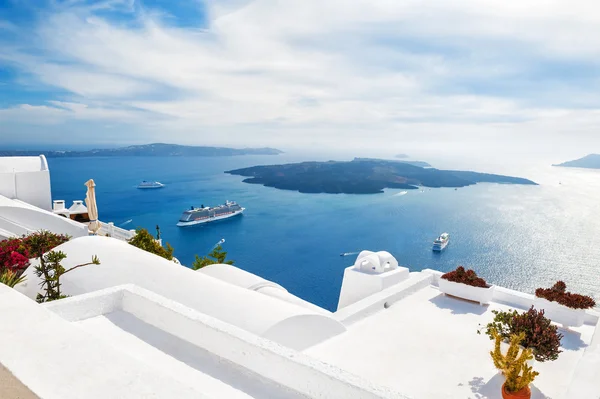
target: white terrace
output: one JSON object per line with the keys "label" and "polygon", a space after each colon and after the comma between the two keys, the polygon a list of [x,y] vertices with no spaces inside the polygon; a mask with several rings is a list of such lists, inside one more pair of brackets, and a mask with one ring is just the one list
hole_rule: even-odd
{"label": "white terrace", "polygon": [[[139,387],[125,397],[144,397],[150,391],[160,398],[176,397],[241,398],[499,398],[503,379],[493,367],[489,354],[493,345],[486,335],[478,335],[476,330],[491,320],[493,309],[528,308],[533,301],[533,296],[497,287],[491,304],[486,306],[443,295],[436,286],[441,273],[429,270],[412,274],[402,267],[382,268],[380,274],[360,269],[360,262],[346,270],[341,299],[352,296],[345,306],[332,314],[289,294],[282,287],[229,265],[213,265],[196,272],[107,237],[87,237],[75,239],[58,247],[69,254],[68,267],[97,253],[103,263],[64,276],[64,290],[77,296],[39,306],[14,290],[0,287],[0,341],[13,343],[0,347],[0,361],[41,398],[113,398],[135,379],[143,381],[147,389]],[[557,361],[534,364],[540,375],[532,386],[533,398],[597,398],[600,394],[600,334],[596,333],[599,314],[588,310],[583,326],[563,331],[562,353]],[[33,280],[17,289],[33,298],[36,288]],[[396,262],[388,253],[377,253],[386,260]],[[63,392],[60,384],[71,384],[70,392]]]}
{"label": "white terrace", "polygon": [[[427,285],[371,316],[351,324],[346,332],[308,349],[305,353],[318,359],[368,379],[373,382],[393,388],[415,398],[501,398],[500,390],[504,379],[493,366],[489,353],[494,343],[483,333],[479,336],[476,331],[494,318],[491,310],[526,309],[514,301],[510,306],[495,302],[485,306],[444,295],[434,285]],[[536,362],[533,368],[541,373],[532,386],[532,399],[586,397],[566,395],[575,374],[580,375],[588,371],[586,366],[577,366],[585,355],[590,358],[600,356],[600,339],[597,334],[593,347],[591,343],[598,319],[591,316],[589,324],[570,330],[563,330],[562,351],[557,361],[544,363]]]}

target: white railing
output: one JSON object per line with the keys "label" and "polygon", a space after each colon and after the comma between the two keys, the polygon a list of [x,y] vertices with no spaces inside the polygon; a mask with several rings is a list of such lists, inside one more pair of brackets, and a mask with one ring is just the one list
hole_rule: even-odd
{"label": "white railing", "polygon": [[115,227],[113,222],[105,223],[101,222],[101,227],[99,231],[98,230],[98,235],[109,236],[123,241],[127,241],[133,237],[134,237],[136,233],[135,230],[126,230],[116,226]]}

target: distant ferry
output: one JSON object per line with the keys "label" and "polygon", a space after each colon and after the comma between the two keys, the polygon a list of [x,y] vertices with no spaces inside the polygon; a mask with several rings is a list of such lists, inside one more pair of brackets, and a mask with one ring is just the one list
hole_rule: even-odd
{"label": "distant ferry", "polygon": [[442,251],[448,245],[449,241],[449,234],[447,233],[442,233],[433,243],[433,251]]}
{"label": "distant ferry", "polygon": [[190,207],[192,208],[184,212],[183,213],[177,225],[181,227],[211,222],[241,215],[245,209],[233,201],[226,201],[226,203],[215,207],[206,207],[203,205],[199,208]]}
{"label": "distant ferry", "polygon": [[157,181],[149,182],[151,181],[143,181],[136,187],[139,189],[152,189],[163,188],[165,185]]}

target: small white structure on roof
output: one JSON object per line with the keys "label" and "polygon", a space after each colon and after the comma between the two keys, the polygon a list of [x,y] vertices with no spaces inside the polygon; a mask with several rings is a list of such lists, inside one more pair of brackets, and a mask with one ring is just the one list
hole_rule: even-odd
{"label": "small white structure on roof", "polygon": [[47,161],[44,155],[36,157],[0,157],[0,195],[12,199],[20,200],[34,206],[48,211],[51,210],[51,195],[50,176]]}
{"label": "small white structure on roof", "polygon": [[354,303],[360,300],[383,290],[408,278],[409,274],[408,268],[403,267],[399,267],[397,260],[388,252],[384,251],[375,252],[364,250],[358,256],[354,265],[345,269],[338,305],[338,310]]}

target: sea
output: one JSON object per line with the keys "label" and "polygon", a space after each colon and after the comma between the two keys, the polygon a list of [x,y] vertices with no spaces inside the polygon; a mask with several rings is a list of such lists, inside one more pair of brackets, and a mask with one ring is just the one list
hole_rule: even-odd
{"label": "sea", "polygon": [[[387,190],[380,194],[357,195],[339,194],[306,194],[244,183],[242,177],[223,173],[228,170],[249,166],[313,160],[340,159],[321,154],[290,154],[273,156],[195,157],[165,157],[49,158],[53,199],[81,200],[85,197],[85,181],[95,179],[100,220],[128,229],[145,228],[154,234],[158,225],[163,239],[175,248],[175,255],[183,265],[191,265],[195,255],[204,256],[220,241],[236,266],[279,284],[295,295],[332,311],[336,310],[344,269],[352,265],[361,250],[388,251],[413,272],[428,268],[445,272],[462,265],[473,269],[490,283],[531,293],[538,287],[548,287],[558,280],[565,281],[569,290],[600,298],[600,170],[551,167],[551,160],[487,163],[440,159],[422,159],[437,167],[497,173],[528,178],[537,182],[536,186],[481,184],[463,188],[421,188],[417,190]],[[208,224],[182,228],[175,226],[181,213],[192,206],[220,204],[233,199],[247,209],[242,216]],[[432,252],[432,241],[444,231],[450,234],[450,245],[441,253]],[[140,190],[135,187],[142,180],[160,181],[166,185],[162,190]]]}

